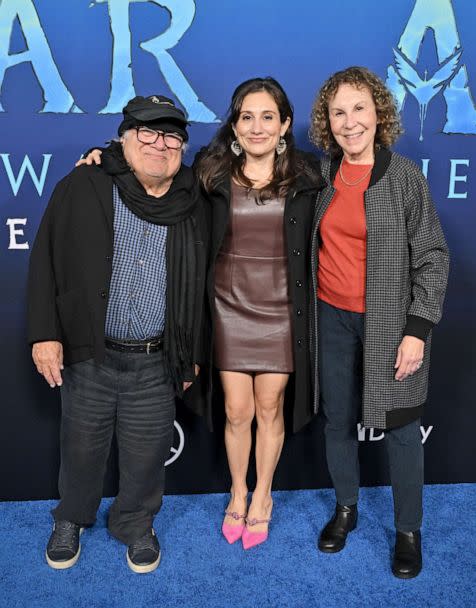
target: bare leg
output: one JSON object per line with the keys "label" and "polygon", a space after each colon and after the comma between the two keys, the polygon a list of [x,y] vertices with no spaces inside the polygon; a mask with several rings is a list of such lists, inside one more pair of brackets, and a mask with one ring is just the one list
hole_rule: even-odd
{"label": "bare leg", "polygon": [[[255,414],[255,406],[253,390],[253,377],[249,374],[237,372],[223,371],[220,374],[225,396],[226,423],[225,428],[225,442],[228,460],[232,481],[230,501],[227,510],[242,515],[247,513],[247,496],[248,490],[246,481],[251,445],[251,424]],[[224,522],[230,525],[243,525],[243,520],[235,520],[227,515]]]}
{"label": "bare leg", "polygon": [[[257,422],[256,449],[257,482],[248,513],[248,519],[267,519],[271,516],[272,506],[271,490],[274,473],[281,453],[284,440],[284,423],[283,410],[285,389],[289,378],[289,374],[267,373],[256,374],[254,381],[254,392]],[[252,531],[261,532],[267,530],[267,523],[252,526]]]}

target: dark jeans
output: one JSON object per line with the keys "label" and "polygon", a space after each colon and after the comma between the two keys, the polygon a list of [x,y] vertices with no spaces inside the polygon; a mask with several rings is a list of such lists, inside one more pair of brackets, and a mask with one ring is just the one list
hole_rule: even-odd
{"label": "dark jeans", "polygon": [[61,439],[61,465],[59,477],[60,502],[53,512],[55,520],[68,520],[84,526],[93,524],[102,495],[104,477],[113,434],[116,433],[119,459],[119,492],[110,510],[108,524],[111,534],[128,545],[142,536],[152,525],[154,516],[160,509],[164,488],[164,467],[172,443],[175,412],[174,392],[165,370],[162,351],[151,353],[125,353],[106,350],[105,363],[97,364],[92,360],[73,364],[63,371]]}
{"label": "dark jeans", "polygon": [[[360,478],[357,427],[361,415],[363,371],[363,346],[365,314],[351,312],[336,308],[319,300],[319,377],[322,408],[326,419],[325,428],[327,463],[336,493],[337,502],[342,505],[357,504]],[[421,527],[422,518],[423,450],[420,431],[420,421],[417,420],[405,426],[385,431],[384,441],[387,449],[394,502],[395,525],[398,531],[415,531]]]}

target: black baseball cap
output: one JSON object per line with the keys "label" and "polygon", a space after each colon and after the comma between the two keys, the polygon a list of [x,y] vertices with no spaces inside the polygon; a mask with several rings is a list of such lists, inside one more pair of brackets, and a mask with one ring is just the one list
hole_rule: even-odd
{"label": "black baseball cap", "polygon": [[146,97],[137,96],[128,102],[123,109],[124,118],[118,129],[119,136],[127,130],[134,127],[144,125],[158,130],[162,130],[168,132],[176,132],[182,136],[185,142],[188,140],[188,134],[186,130],[188,123],[185,113],[179,108],[175,106],[173,100],[161,95],[154,95]]}

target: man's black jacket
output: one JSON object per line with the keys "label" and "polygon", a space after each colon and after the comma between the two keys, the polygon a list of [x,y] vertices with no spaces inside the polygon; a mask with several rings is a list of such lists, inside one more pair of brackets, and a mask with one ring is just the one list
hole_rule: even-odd
{"label": "man's black jacket", "polygon": [[[28,340],[30,344],[41,341],[56,340],[63,344],[65,365],[92,358],[100,363],[104,358],[105,350],[104,341],[105,323],[112,269],[113,245],[113,180],[101,168],[83,165],[75,169],[57,184],[44,215],[31,253],[28,287]],[[201,324],[208,231],[204,202],[200,201],[194,213],[199,235],[196,245],[198,259],[196,317],[197,328]],[[197,344],[194,359],[200,363],[201,345]]]}

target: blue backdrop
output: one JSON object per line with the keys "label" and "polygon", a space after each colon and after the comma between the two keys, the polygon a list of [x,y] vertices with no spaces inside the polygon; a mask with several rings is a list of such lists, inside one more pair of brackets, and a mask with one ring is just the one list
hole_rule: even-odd
{"label": "blue backdrop", "polygon": [[[426,449],[426,478],[428,482],[476,481],[474,462],[475,395],[474,362],[476,335],[474,315],[476,273],[475,202],[472,165],[476,139],[476,39],[476,3],[472,0],[401,0],[390,2],[340,0],[328,3],[305,0],[79,0],[0,0],[0,147],[1,229],[0,246],[2,281],[0,322],[3,337],[0,358],[2,374],[2,407],[0,411],[0,499],[47,498],[57,493],[59,398],[34,371],[25,339],[25,288],[29,251],[54,184],[70,170],[82,151],[114,137],[123,105],[135,94],[166,94],[186,109],[193,123],[186,161],[191,162],[197,149],[209,141],[226,112],[232,91],[241,81],[256,75],[272,75],[284,85],[296,109],[295,133],[300,147],[312,149],[307,138],[309,113],[316,92],[328,74],[350,65],[366,65],[387,81],[398,101],[406,131],[396,148],[419,163],[426,172],[451,250],[451,274],[443,321],[434,333],[430,395],[421,433]],[[221,434],[209,435],[203,423],[179,407],[175,441],[168,473],[168,491],[176,492],[224,490],[228,484]],[[298,435],[288,438],[276,478],[276,488],[321,487],[329,484],[323,457],[321,424],[316,420]],[[385,483],[387,479],[381,455],[381,433],[360,428],[364,466],[363,483]],[[113,462],[105,491],[114,491],[115,475]],[[217,408],[221,408],[221,394],[216,395]]]}

